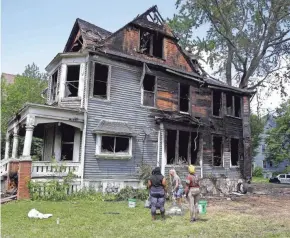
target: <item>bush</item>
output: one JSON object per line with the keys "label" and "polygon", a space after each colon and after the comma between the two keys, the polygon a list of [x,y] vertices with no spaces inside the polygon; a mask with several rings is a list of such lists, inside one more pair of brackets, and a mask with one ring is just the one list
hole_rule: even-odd
{"label": "bush", "polygon": [[256,167],[253,172],[253,176],[256,177],[263,177],[263,169],[260,167]]}
{"label": "bush", "polygon": [[116,200],[121,201],[125,201],[131,198],[139,199],[141,200],[145,200],[147,199],[149,195],[148,190],[142,189],[135,189],[129,186],[124,187],[126,188],[121,189],[119,193],[116,196]]}

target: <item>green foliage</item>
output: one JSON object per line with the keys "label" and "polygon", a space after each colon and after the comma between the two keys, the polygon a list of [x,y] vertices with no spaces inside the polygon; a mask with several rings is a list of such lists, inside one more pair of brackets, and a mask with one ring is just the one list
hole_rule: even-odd
{"label": "green foliage", "polygon": [[290,99],[284,103],[282,103],[280,107],[276,110],[277,116],[275,120],[276,124],[276,127],[270,130],[269,129],[268,135],[266,139],[266,151],[267,159],[272,161],[276,164],[277,164],[285,160],[286,160],[290,161]]}
{"label": "green foliage", "polygon": [[[290,28],[290,16],[288,13],[290,6],[290,2],[282,0],[258,0],[254,1],[250,0],[246,0],[242,1],[238,0],[227,1],[207,0],[176,0],[176,6],[178,13],[174,15],[172,19],[168,19],[168,23],[175,33],[181,39],[180,44],[184,47],[188,46],[190,49],[194,49],[195,58],[203,58],[202,53],[205,52],[209,55],[207,61],[215,71],[215,73],[225,75],[228,84],[239,83],[239,87],[248,87],[255,88],[266,83],[274,83],[273,88],[280,86],[289,82],[289,78],[283,76],[284,80],[278,80],[275,74],[281,67],[282,56],[288,55],[290,39],[288,35]],[[199,30],[206,31],[206,36],[201,39],[197,36]]]}
{"label": "green foliage", "polygon": [[41,73],[38,66],[34,63],[31,64],[33,65],[28,64],[25,68],[25,70],[22,75],[22,76],[30,78],[45,80],[48,80],[48,74],[46,73]]}
{"label": "green foliage", "polygon": [[260,167],[255,167],[254,171],[253,172],[253,176],[256,177],[263,177],[263,169]]}
{"label": "green foliage", "polygon": [[146,200],[148,198],[149,194],[148,190],[142,189],[135,189],[129,186],[124,187],[126,188],[121,189],[119,193],[116,196],[116,200],[121,201],[125,201],[131,198],[139,199],[142,200]]}
{"label": "green foliage", "polygon": [[252,142],[252,155],[254,158],[257,153],[257,149],[259,146],[260,140],[261,142],[261,138],[260,136],[263,131],[265,123],[264,120],[263,120],[256,115],[255,114],[251,114],[250,117],[251,134]]}
{"label": "green foliage", "polygon": [[146,164],[142,164],[139,169],[139,179],[144,182],[143,183],[146,187],[148,183],[148,181],[152,173],[152,167],[150,165]]}

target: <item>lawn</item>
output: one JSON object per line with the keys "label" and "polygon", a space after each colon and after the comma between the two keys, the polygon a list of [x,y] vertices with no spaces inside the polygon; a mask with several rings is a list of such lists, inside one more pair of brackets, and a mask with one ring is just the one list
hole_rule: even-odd
{"label": "lawn", "polygon": [[253,177],[252,180],[253,183],[269,183],[269,179],[268,178],[258,177]]}
{"label": "lawn", "polygon": [[[189,218],[188,213],[184,216],[167,217],[166,221],[159,220],[152,222],[150,218],[150,210],[143,208],[144,202],[139,202],[136,208],[129,208],[126,202],[112,202],[92,201],[84,200],[60,202],[28,201],[17,201],[2,205],[2,238],[22,237],[20,238],[32,237],[104,237],[108,238],[113,237],[147,237],[172,237],[176,238],[181,237],[284,237],[290,237],[290,218],[289,214],[290,202],[289,197],[285,199],[267,198],[269,197],[251,197],[243,196],[243,198],[238,198],[233,201],[229,201],[224,198],[220,200],[208,200],[208,211],[206,215],[200,216],[200,220],[195,223],[189,223]],[[28,210],[35,208],[43,213],[52,213],[53,217],[43,220],[29,219],[27,216]],[[111,212],[120,213],[118,214],[107,214]],[[60,221],[58,225],[56,221],[58,217]]]}

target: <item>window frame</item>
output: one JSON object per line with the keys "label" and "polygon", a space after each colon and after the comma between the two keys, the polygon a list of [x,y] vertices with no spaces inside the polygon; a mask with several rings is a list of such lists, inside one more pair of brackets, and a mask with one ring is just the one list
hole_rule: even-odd
{"label": "window frame", "polygon": [[[66,64],[66,74],[64,83],[64,87],[63,98],[65,100],[80,99],[79,92],[80,83],[81,71],[81,63],[68,63],[70,64]],[[67,80],[68,72],[68,68],[71,66],[79,66],[80,70],[79,68],[79,72],[78,83],[79,83],[78,88],[78,92],[77,96],[73,96],[73,97],[66,96],[66,86],[68,81]],[[72,82],[77,82],[75,81],[69,81]]]}
{"label": "window frame", "polygon": [[[239,168],[240,166],[240,161],[241,155],[239,154],[239,150],[238,153],[238,158],[237,165],[232,165],[232,154],[229,155],[231,155],[230,162],[230,168]],[[241,142],[239,137],[232,137],[228,138],[230,139],[230,144],[229,142],[230,146],[230,153],[232,153],[231,143],[232,139],[238,140],[238,149],[240,149]]]}
{"label": "window frame", "polygon": [[[223,135],[221,134],[212,134],[211,137],[212,153],[212,167],[219,168],[225,168],[224,159],[224,144],[225,140]],[[213,138],[216,137],[220,137],[222,138],[221,149],[221,165],[219,166],[214,165],[214,143]]]}
{"label": "window frame", "polygon": [[[191,115],[191,106],[192,108],[191,97],[192,97],[191,94],[191,85],[179,82],[178,83],[178,112],[182,114],[189,115]],[[188,107],[188,112],[181,111],[180,108],[180,98],[181,84],[184,85],[188,86],[189,92]]]}
{"label": "window frame", "polygon": [[[156,75],[148,73],[145,73],[142,83],[141,90],[141,105],[142,107],[151,108],[156,108],[156,104],[157,92],[157,87],[158,77]],[[144,85],[143,87],[144,81],[146,74],[149,75],[154,76],[155,78],[154,93],[154,106],[152,106],[144,105],[144,91],[147,91],[145,90],[144,89]]]}
{"label": "window frame", "polygon": [[[242,97],[238,95],[232,93],[225,93],[225,115],[228,116],[241,119],[242,117]],[[240,108],[240,116],[238,117],[235,116],[235,99],[238,98],[239,98],[240,104],[239,102]],[[232,103],[231,114],[228,114],[227,105],[227,95],[229,94],[230,94],[230,95],[232,99]]]}
{"label": "window frame", "polygon": [[[132,158],[132,136],[127,135],[123,135],[105,134],[97,134],[96,137],[96,142],[95,155],[97,158],[112,159],[128,159]],[[129,140],[129,144],[128,153],[122,153],[118,152],[110,153],[105,153],[101,151],[102,145],[102,138],[103,136],[110,137],[114,137],[114,149],[115,151],[116,139],[117,137],[128,138]]]}
{"label": "window frame", "polygon": [[[92,98],[96,100],[105,101],[110,101],[111,99],[111,81],[112,65],[105,63],[97,61],[92,61],[92,71],[91,78],[90,89],[91,87],[90,94],[90,98]],[[94,95],[94,85],[95,69],[95,65],[96,63],[101,65],[109,67],[108,68],[107,85],[107,87],[106,98],[99,97],[98,95]]]}
{"label": "window frame", "polygon": [[[57,68],[51,75],[51,85],[50,100],[52,102],[56,102],[57,100],[58,93],[57,95],[58,88],[59,74],[59,69]],[[54,92],[53,81],[53,75],[55,75],[56,73],[56,81],[55,90]],[[53,96],[53,91],[55,94],[54,98]]]}
{"label": "window frame", "polygon": [[[224,115],[224,104],[223,102],[224,92],[221,92],[223,91],[213,89],[211,93],[211,109],[212,113],[211,113],[213,117],[218,118],[222,118]],[[221,115],[220,116],[214,115],[214,100],[213,95],[214,97],[214,91],[219,92],[220,92],[221,96],[221,106],[220,104],[221,108],[220,106],[221,113],[220,113]]]}

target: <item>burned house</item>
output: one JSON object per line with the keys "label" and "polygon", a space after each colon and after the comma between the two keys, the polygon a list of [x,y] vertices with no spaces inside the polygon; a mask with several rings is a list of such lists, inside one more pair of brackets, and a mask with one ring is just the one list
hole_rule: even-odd
{"label": "burned house", "polygon": [[[128,184],[138,186],[138,168],[143,164],[161,167],[163,175],[173,166],[186,174],[186,165],[194,164],[200,177],[226,177],[232,179],[251,177],[250,127],[249,123],[250,107],[249,102],[253,92],[229,86],[202,73],[197,61],[192,59],[178,44],[178,40],[159,14],[155,5],[118,30],[113,33],[80,19],[76,20],[63,52],[56,55],[46,68],[50,76],[46,105],[28,104],[21,109],[16,117],[10,120],[7,135],[5,159],[31,159],[31,137],[43,138],[43,152],[38,161],[32,160],[31,179],[48,178],[54,174],[52,170],[52,157],[58,162],[64,162],[65,172],[72,171],[78,176],[79,187],[92,186],[112,189],[119,188]],[[23,150],[18,154],[18,136],[26,136]]]}

